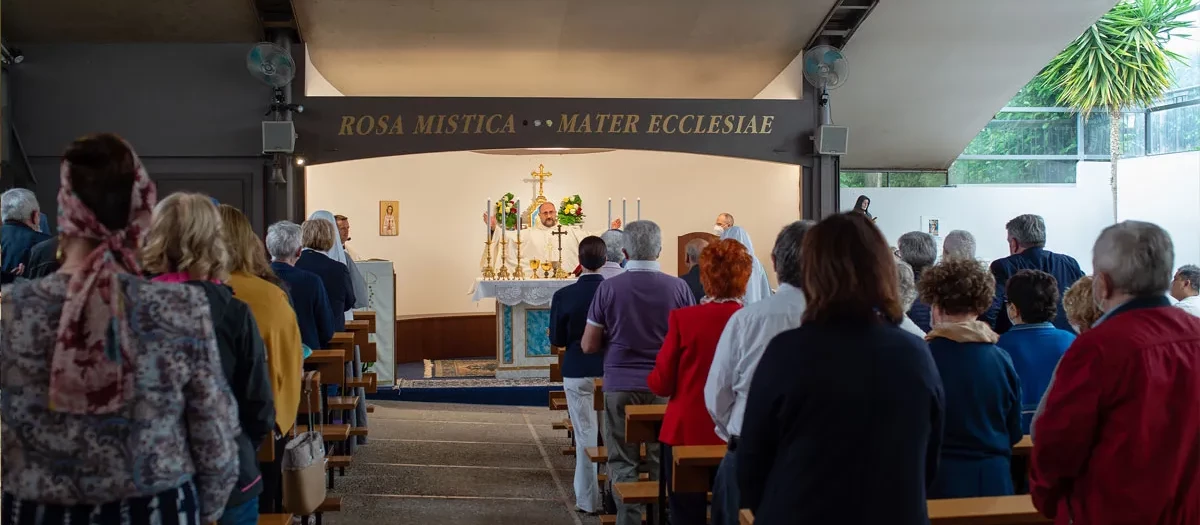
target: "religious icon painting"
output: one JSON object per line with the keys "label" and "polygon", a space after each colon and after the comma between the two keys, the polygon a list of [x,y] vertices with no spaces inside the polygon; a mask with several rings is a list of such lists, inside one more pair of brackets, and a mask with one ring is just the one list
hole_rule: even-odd
{"label": "religious icon painting", "polygon": [[381,236],[398,236],[398,219],[399,201],[380,201],[380,220],[379,231]]}
{"label": "religious icon painting", "polygon": [[926,233],[934,237],[940,237],[940,220],[935,217],[927,217],[922,218],[923,225]]}

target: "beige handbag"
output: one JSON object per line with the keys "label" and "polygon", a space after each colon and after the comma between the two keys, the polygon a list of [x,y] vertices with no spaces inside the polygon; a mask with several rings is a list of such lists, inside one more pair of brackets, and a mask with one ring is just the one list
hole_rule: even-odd
{"label": "beige handbag", "polygon": [[322,434],[314,431],[312,423],[311,394],[309,387],[312,372],[306,372],[302,381],[303,387],[303,394],[310,416],[308,420],[308,431],[297,435],[295,424],[292,430],[292,438],[285,446],[281,460],[282,464],[282,497],[284,509],[294,515],[305,516],[314,513],[323,502],[326,496],[326,459]]}

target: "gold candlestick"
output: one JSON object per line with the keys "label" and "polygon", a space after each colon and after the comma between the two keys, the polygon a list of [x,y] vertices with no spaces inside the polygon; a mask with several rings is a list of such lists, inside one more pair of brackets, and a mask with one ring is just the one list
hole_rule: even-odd
{"label": "gold candlestick", "polygon": [[491,247],[493,242],[490,237],[485,241],[486,251],[486,264],[482,272],[483,279],[487,280],[491,280],[495,278],[495,271],[492,265]]}
{"label": "gold candlestick", "polygon": [[562,250],[560,246],[559,250],[558,259],[555,270],[554,275],[554,279],[566,279],[570,274],[562,268]]}
{"label": "gold candlestick", "polygon": [[497,279],[502,280],[508,280],[510,277],[510,273],[506,263],[507,247],[507,241],[502,237],[500,244],[500,253],[501,265],[497,274]]}
{"label": "gold candlestick", "polygon": [[522,242],[520,241],[519,230],[518,231],[518,237],[515,242],[516,246],[516,263],[512,278],[515,280],[523,280],[525,279],[523,267],[521,261],[521,246]]}

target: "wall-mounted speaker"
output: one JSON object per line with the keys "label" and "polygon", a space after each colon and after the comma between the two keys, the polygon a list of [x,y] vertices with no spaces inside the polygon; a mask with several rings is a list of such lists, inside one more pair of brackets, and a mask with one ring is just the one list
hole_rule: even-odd
{"label": "wall-mounted speaker", "polygon": [[815,139],[816,150],[819,155],[831,155],[838,156],[845,155],[848,150],[848,128],[841,126],[823,125],[818,127]]}
{"label": "wall-mounted speaker", "polygon": [[294,150],[296,135],[294,123],[290,121],[262,121],[262,149],[263,153],[292,153]]}

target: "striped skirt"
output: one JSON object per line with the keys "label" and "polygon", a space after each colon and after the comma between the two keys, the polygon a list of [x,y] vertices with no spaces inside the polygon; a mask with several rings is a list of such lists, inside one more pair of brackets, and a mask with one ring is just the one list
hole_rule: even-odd
{"label": "striped skirt", "polygon": [[7,493],[3,493],[0,525],[200,525],[198,496],[193,482],[188,482],[178,488],[162,492],[156,495],[140,497],[97,505],[75,505],[67,506],[19,500]]}

